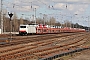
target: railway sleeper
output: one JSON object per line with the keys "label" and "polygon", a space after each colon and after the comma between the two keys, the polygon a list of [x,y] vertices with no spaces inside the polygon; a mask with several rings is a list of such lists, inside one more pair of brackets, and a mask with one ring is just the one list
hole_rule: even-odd
{"label": "railway sleeper", "polygon": [[26,50],[29,50],[36,47],[29,47],[31,48],[26,48],[14,51],[13,52],[11,51],[0,56],[6,56],[11,55],[22,52]]}
{"label": "railway sleeper", "polygon": [[[37,56],[41,56],[50,54],[51,53],[48,53],[44,54],[40,54]],[[72,50],[70,48],[72,47],[65,48],[66,51]],[[78,45],[77,44],[77,46],[78,46]],[[69,48],[69,49],[68,50],[68,48]],[[74,49],[75,49],[75,48],[74,47]],[[55,51],[54,50],[54,52],[55,52]]]}
{"label": "railway sleeper", "polygon": [[[15,54],[15,57],[17,55],[17,57],[27,54],[27,55],[30,54],[39,52],[40,51],[36,51],[32,52],[28,52],[23,54],[18,53],[18,54]],[[14,58],[14,55],[10,55],[7,57]]]}
{"label": "railway sleeper", "polygon": [[[16,60],[24,60],[31,59],[35,59],[37,58],[33,55],[29,55],[31,56],[24,56],[20,58],[16,58]],[[14,59],[13,58],[13,60],[14,60]]]}

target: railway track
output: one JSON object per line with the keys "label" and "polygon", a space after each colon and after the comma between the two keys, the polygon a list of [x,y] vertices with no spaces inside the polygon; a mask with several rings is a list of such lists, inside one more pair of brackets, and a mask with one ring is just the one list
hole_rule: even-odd
{"label": "railway track", "polygon": [[[63,37],[68,36],[74,35],[78,33],[73,33],[67,34],[69,33],[65,33],[63,34],[56,34],[58,35],[54,34],[50,34],[46,35],[48,34],[44,35],[40,35],[28,36],[17,36],[11,37],[14,39],[10,40],[11,39],[7,40],[9,39],[4,40],[4,43],[1,42],[0,47],[4,47],[14,45],[23,44],[31,42],[41,41],[41,39],[44,40],[55,38]],[[39,38],[38,39],[38,37],[39,37]],[[10,43],[10,41],[11,41],[11,42]]]}
{"label": "railway track", "polygon": [[0,49],[0,60],[34,60],[32,59],[38,60],[42,60],[46,58],[48,58],[61,53],[68,52],[72,50],[74,50],[78,48],[82,48],[87,41],[86,36],[87,38],[88,34],[77,34],[79,35],[72,34],[74,35],[69,35],[65,37],[64,35],[64,37],[60,37],[60,35],[57,36],[57,38],[55,38],[56,36],[55,37],[50,39],[50,38],[46,40],[45,37],[43,41],[42,39],[39,41],[35,41],[27,43],[24,42],[23,44],[19,44],[10,46],[4,47]]}

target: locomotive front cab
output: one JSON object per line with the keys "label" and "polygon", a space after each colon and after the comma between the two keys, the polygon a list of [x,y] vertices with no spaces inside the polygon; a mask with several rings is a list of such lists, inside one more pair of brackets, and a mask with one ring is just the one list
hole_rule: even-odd
{"label": "locomotive front cab", "polygon": [[27,25],[20,25],[19,32],[20,35],[26,35],[27,33]]}

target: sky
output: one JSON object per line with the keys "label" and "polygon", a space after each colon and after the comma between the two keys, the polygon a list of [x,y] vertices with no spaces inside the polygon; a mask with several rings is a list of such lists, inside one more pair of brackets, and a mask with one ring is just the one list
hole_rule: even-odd
{"label": "sky", "polygon": [[30,20],[34,19],[31,17],[34,15],[36,15],[36,18],[40,17],[41,19],[45,14],[48,18],[49,19],[51,18],[49,17],[54,17],[55,19],[61,23],[62,23],[68,20],[69,21],[73,23],[77,23],[81,25],[88,26],[90,26],[90,0],[2,0],[2,4],[3,14],[7,14],[5,13],[8,12],[16,13],[19,19],[21,17],[30,19]]}

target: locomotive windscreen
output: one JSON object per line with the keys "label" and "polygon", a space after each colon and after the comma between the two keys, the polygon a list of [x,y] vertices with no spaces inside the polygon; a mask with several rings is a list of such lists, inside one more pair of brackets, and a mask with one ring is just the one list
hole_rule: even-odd
{"label": "locomotive windscreen", "polygon": [[20,26],[20,28],[26,28],[26,26]]}

